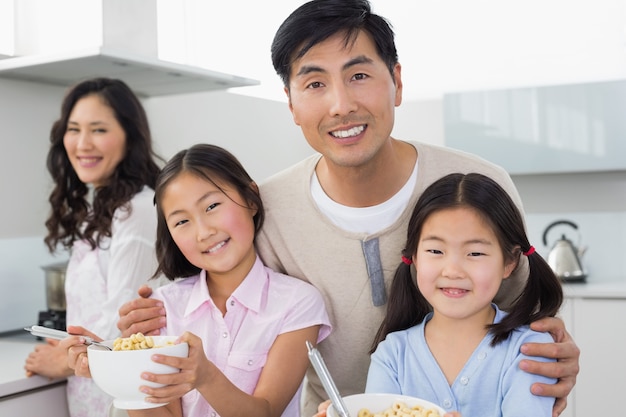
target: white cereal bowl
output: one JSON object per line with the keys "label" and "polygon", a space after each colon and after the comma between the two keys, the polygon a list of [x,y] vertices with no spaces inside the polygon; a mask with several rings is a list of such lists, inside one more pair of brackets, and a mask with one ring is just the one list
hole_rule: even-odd
{"label": "white cereal bowl", "polygon": [[[423,414],[429,417],[444,417],[445,410],[433,403],[419,398],[395,394],[377,393],[366,393],[364,394],[358,394],[342,397],[347,410],[351,417],[358,417],[360,409],[368,409],[372,415],[379,413],[381,414],[386,410],[392,407],[395,402],[404,402],[408,407],[419,406],[424,407],[425,410],[432,409],[440,413]],[[332,403],[327,410],[327,417],[339,417],[339,416]]]}
{"label": "white cereal bowl", "polygon": [[[110,351],[95,345],[90,345],[87,350],[89,365],[92,378],[98,387],[114,398],[113,406],[120,409],[144,409],[158,407],[164,405],[144,402],[146,395],[140,391],[140,386],[162,387],[163,386],[140,378],[143,371],[158,374],[177,373],[179,369],[151,361],[151,356],[156,353],[169,356],[188,357],[188,343],[182,343],[164,346],[167,342],[175,342],[178,336],[152,336],[155,346],[163,346],[150,349],[119,351]],[[106,346],[112,347],[114,340],[103,341]]]}

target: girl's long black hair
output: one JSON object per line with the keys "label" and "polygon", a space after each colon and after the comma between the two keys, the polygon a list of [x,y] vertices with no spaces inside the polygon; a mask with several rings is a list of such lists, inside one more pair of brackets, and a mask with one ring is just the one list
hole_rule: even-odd
{"label": "girl's long black hair", "polygon": [[[461,207],[466,207],[474,210],[492,226],[504,255],[505,262],[518,261],[520,256],[531,249],[525,230],[522,215],[505,190],[490,178],[478,173],[463,174],[455,173],[446,176],[435,182],[427,188],[417,202],[408,225],[406,246],[401,255],[410,258],[416,253],[423,225],[430,215],[440,210]],[[563,297],[561,283],[545,260],[537,252],[528,254],[529,274],[524,290],[513,303],[507,316],[499,323],[490,325],[489,330],[492,336],[492,346],[505,341],[514,329],[542,318],[556,315],[561,305]],[[420,292],[410,266],[401,261],[393,279],[387,303],[386,315],[375,337],[371,352],[392,332],[407,329],[421,323],[432,308]]]}
{"label": "girl's long black hair", "polygon": [[219,146],[207,144],[197,144],[187,149],[180,151],[167,162],[157,180],[155,191],[155,203],[157,211],[157,238],[155,247],[158,261],[158,268],[153,277],[159,276],[161,273],[171,280],[184,277],[188,277],[199,273],[200,269],[189,262],[175,243],[167,226],[161,203],[168,185],[182,173],[186,172],[212,183],[221,190],[218,182],[225,183],[233,187],[247,204],[249,208],[256,208],[256,213],[253,218],[256,234],[262,227],[265,215],[263,203],[255,183],[235,156]]}

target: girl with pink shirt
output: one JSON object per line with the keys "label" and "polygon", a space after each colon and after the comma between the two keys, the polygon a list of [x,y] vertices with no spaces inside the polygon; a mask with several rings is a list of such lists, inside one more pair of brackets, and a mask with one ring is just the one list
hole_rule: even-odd
{"label": "girl with pink shirt", "polygon": [[161,388],[142,387],[148,402],[167,404],[161,407],[145,410],[128,410],[129,416],[258,416],[299,416],[299,391],[308,363],[306,340],[315,345],[330,333],[330,324],[321,295],[313,286],[301,280],[277,273],[264,266],[255,249],[254,240],[263,223],[264,215],[263,205],[256,185],[233,155],[218,146],[199,144],[178,153],[167,163],[157,181],[155,199],[158,217],[156,250],[159,263],[155,276],[162,274],[174,282],[156,290],[153,297],[161,300],[167,312],[167,322],[160,334],[181,335],[180,340],[189,344],[189,357],[182,359],[154,354],[153,361],[180,368],[180,373],[164,375],[142,374],[143,379],[167,385]]}

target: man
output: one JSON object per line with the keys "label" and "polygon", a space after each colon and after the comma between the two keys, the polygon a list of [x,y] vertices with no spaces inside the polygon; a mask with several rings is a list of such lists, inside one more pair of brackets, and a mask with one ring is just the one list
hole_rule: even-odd
{"label": "man", "polygon": [[[368,351],[385,311],[386,292],[399,261],[411,210],[422,191],[435,180],[451,172],[480,172],[498,180],[521,208],[521,200],[508,174],[502,169],[474,156],[452,150],[419,143],[401,141],[391,137],[395,109],[402,101],[401,67],[398,62],[392,29],[382,17],[372,14],[367,0],[313,0],[294,11],[278,29],[272,45],[273,65],[283,80],[294,122],[300,126],[309,145],[319,153],[274,176],[261,185],[261,193],[266,209],[266,221],[257,241],[258,251],[268,266],[312,283],[323,293],[334,332],[318,346],[342,395],[363,392],[369,363]],[[560,359],[553,363],[523,362],[524,371],[560,378],[559,384],[532,386],[534,394],[558,397],[553,413],[557,417],[566,406],[566,397],[573,387],[578,369],[579,350],[559,319],[546,319],[532,325],[537,330],[551,332],[557,343],[525,346],[524,354]],[[119,327],[126,334],[158,328],[156,314],[163,313],[151,300],[136,300],[121,309]],[[315,372],[309,369],[305,391],[303,416],[315,415],[318,404],[328,398]],[[526,281],[527,261],[522,256],[515,274],[500,290],[498,302],[503,309],[520,293]]]}

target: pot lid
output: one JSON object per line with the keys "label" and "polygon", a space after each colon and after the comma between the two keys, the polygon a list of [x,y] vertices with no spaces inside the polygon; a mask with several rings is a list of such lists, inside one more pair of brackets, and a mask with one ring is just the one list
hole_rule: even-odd
{"label": "pot lid", "polygon": [[67,266],[69,261],[65,260],[67,261],[63,261],[47,265],[46,265],[40,267],[45,271],[57,271],[64,272],[67,268]]}

